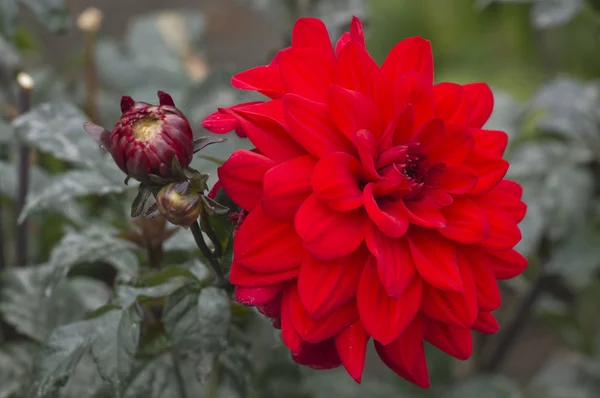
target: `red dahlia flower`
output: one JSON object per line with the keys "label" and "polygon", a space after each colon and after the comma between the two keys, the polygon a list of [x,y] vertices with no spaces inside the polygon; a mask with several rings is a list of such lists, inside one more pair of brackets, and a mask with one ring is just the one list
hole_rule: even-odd
{"label": "red dahlia flower", "polygon": [[183,113],[177,109],[171,96],[163,91],[158,91],[160,105],[154,105],[144,102],[135,102],[130,96],[123,96],[121,100],[122,115],[111,133],[101,127],[88,122],[84,126],[87,132],[91,135],[111,154],[115,162],[124,173],[141,182],[148,182],[151,174],[164,178],[173,178],[172,164],[175,157],[183,168],[191,163],[194,150],[194,142],[192,129]]}
{"label": "red dahlia flower", "polygon": [[273,320],[296,362],[316,368],[331,368],[343,364],[354,380],[361,381],[367,342],[372,337],[379,356],[397,374],[422,387],[430,386],[423,343],[424,339],[457,359],[467,359],[472,353],[472,330],[493,334],[499,327],[492,313],[502,304],[497,280],[515,277],[527,267],[527,260],[512,248],[522,239],[518,226],[527,209],[521,199],[522,189],[517,183],[503,179],[509,165],[502,157],[508,140],[504,132],[481,129],[494,108],[492,93],[486,84],[434,83],[431,43],[418,37],[403,40],[394,47],[381,67],[367,53],[360,21],[355,19],[334,50],[323,22],[304,17],[294,27],[291,47],[279,52],[271,64],[244,71],[233,78],[234,87],[261,92],[272,100],[219,110],[244,131],[257,150],[237,150],[218,170],[220,181],[227,194],[249,214],[238,229],[234,244],[234,261],[230,275],[239,302],[253,306]]}

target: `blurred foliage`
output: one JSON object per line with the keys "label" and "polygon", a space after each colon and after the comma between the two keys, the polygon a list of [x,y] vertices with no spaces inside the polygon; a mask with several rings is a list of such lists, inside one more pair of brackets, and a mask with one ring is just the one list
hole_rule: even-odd
{"label": "blurred foliage", "polygon": [[[600,388],[600,87],[594,79],[600,77],[600,2],[596,0],[367,0],[235,0],[259,11],[289,32],[292,20],[303,14],[324,18],[334,39],[347,27],[351,15],[360,15],[366,22],[370,50],[378,61],[401,38],[419,34],[433,41],[438,81],[488,81],[495,91],[496,107],[487,127],[509,133],[509,175],[523,184],[528,213],[521,226],[523,237],[518,249],[532,260],[526,275],[503,285],[506,303],[518,302],[542,275],[551,280],[534,309],[537,321],[561,335],[564,343],[526,380],[514,380],[502,374],[481,374],[476,365],[486,354],[486,345],[475,354],[474,364],[462,364],[427,346],[433,388],[421,391],[369,359],[363,385],[357,385],[340,369],[324,373],[294,366],[275,329],[253,310],[232,302],[225,290],[211,287],[212,275],[188,231],[168,226],[162,218],[129,221],[129,204],[135,195],[135,186],[123,183],[124,175],[81,129],[89,110],[89,78],[83,78],[84,57],[77,52],[55,69],[41,62],[32,68],[27,56],[40,50],[39,39],[21,22],[20,11],[29,9],[46,29],[59,33],[71,26],[65,0],[3,0],[0,6],[0,194],[8,259],[13,266],[14,221],[28,219],[30,234],[29,262],[0,271],[0,398],[65,397],[176,397],[327,398],[332,397],[593,398]],[[235,70],[214,69],[202,51],[208,18],[193,9],[139,15],[131,20],[123,41],[99,37],[93,51],[97,72],[96,122],[110,127],[119,117],[118,101],[122,94],[153,103],[158,89],[169,92],[194,126],[216,108],[254,99],[253,95],[232,89],[228,79]],[[29,192],[22,214],[14,214],[17,186],[17,147],[20,143],[32,147]],[[211,146],[210,158],[196,158],[192,167],[214,176],[217,165],[234,150],[251,144],[231,134],[225,144]],[[35,81],[32,109],[18,117],[15,76],[26,64]],[[226,218],[217,216],[212,220],[224,246],[231,250],[229,238],[232,226]],[[148,258],[160,253],[164,262],[159,268],[152,268]],[[511,319],[510,310],[500,318],[503,324]]]}

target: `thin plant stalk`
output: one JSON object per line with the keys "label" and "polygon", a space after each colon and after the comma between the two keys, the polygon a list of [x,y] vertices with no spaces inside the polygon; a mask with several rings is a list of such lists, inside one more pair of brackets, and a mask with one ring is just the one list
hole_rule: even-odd
{"label": "thin plant stalk", "polygon": [[[28,145],[24,143],[19,143],[18,174],[18,189],[16,199],[16,216],[18,218],[24,209],[29,187],[30,162],[30,149]],[[17,221],[16,226],[15,239],[16,243],[15,260],[16,264],[22,266],[26,265],[27,261],[28,235],[28,223],[26,219],[21,222]],[[20,115],[26,113],[30,110],[31,104],[31,95],[33,87],[33,80],[30,75],[24,73],[20,73],[17,78],[19,88],[18,101]]]}
{"label": "thin plant stalk", "polygon": [[192,233],[195,241],[198,247],[201,251],[203,255],[208,261],[218,277],[220,282],[224,284],[225,282],[225,277],[222,269],[219,263],[215,258],[205,242],[201,229],[198,222],[194,222],[190,227]]}
{"label": "thin plant stalk", "polygon": [[98,122],[99,118],[97,102],[99,85],[98,84],[97,70],[95,54],[96,50],[97,33],[101,26],[103,18],[103,14],[98,8],[90,7],[83,11],[79,16],[77,20],[77,24],[79,28],[83,32],[84,50],[84,66],[86,94],[86,111],[88,115],[93,122]]}

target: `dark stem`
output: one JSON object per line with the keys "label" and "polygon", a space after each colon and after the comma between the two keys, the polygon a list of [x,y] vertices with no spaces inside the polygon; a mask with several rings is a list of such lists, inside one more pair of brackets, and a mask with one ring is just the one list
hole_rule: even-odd
{"label": "dark stem", "polygon": [[158,269],[162,268],[164,256],[162,245],[163,244],[155,246],[148,242],[148,244],[146,248],[147,252],[148,262],[149,267],[154,269]]}
{"label": "dark stem", "polygon": [[99,118],[98,116],[97,97],[98,87],[97,70],[95,57],[96,39],[96,30],[84,30],[84,67],[85,75],[86,97],[86,105],[85,107],[88,115],[93,122],[98,122]]}
{"label": "dark stem", "polygon": [[4,269],[6,266],[6,257],[4,245],[4,237],[3,228],[4,230],[3,209],[2,202],[0,199],[0,270]]}
{"label": "dark stem", "polygon": [[173,350],[171,354],[174,366],[174,371],[177,382],[177,387],[180,398],[189,398],[185,387],[185,381],[182,374],[181,369],[181,364],[179,360],[178,354],[175,352]]}
{"label": "dark stem", "polygon": [[194,222],[190,227],[192,233],[195,241],[198,247],[201,251],[204,256],[209,262],[211,266],[217,275],[221,283],[225,284],[225,278],[219,262],[214,258],[212,253],[206,244],[203,237],[202,232],[198,223]]}
{"label": "dark stem", "polygon": [[214,250],[214,258],[221,258],[223,253],[222,250],[222,246],[215,232],[210,223],[209,216],[206,214],[202,214],[200,220],[201,226],[204,231],[207,235],[213,244],[215,249]]}
{"label": "dark stem", "polygon": [[543,238],[540,244],[539,250],[540,268],[538,278],[523,299],[513,317],[501,335],[498,343],[481,369],[485,372],[495,372],[504,360],[531,317],[532,310],[540,297],[547,287],[552,275],[545,271],[545,265],[548,261],[550,256],[550,243],[547,238]]}
{"label": "dark stem", "polygon": [[[28,192],[29,183],[30,149],[25,143],[20,143],[19,148],[18,179],[18,187],[16,203],[16,213],[17,219],[20,215],[24,208]],[[15,260],[16,264],[22,266],[26,265],[27,259],[28,233],[28,224],[25,218],[20,224],[17,220],[15,236],[16,242],[16,251]],[[20,115],[29,111],[31,104],[31,85],[26,85],[21,82],[18,97],[19,109]]]}

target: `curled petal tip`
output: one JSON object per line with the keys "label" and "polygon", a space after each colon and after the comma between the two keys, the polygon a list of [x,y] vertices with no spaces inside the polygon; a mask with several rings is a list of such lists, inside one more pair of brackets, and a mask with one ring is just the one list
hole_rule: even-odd
{"label": "curled petal tip", "polygon": [[120,104],[121,109],[122,113],[124,113],[131,109],[134,106],[135,102],[132,97],[128,96],[122,96]]}
{"label": "curled petal tip", "polygon": [[86,122],[83,126],[85,131],[97,141],[104,149],[108,149],[109,146],[110,132],[102,127],[91,122]]}
{"label": "curled petal tip", "polygon": [[158,95],[159,100],[159,104],[165,106],[175,106],[175,105],[174,101],[170,95],[163,91],[158,91],[157,95]]}

